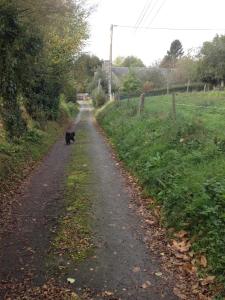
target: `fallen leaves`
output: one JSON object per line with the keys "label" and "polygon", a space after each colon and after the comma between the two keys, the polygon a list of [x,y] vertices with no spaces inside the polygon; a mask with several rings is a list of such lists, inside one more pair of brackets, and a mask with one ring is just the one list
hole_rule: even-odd
{"label": "fallen leaves", "polygon": [[175,255],[175,257],[184,261],[189,261],[191,259],[190,256],[189,256],[185,254],[175,252],[177,253],[173,254]]}
{"label": "fallen leaves", "polygon": [[140,271],[140,267],[134,267],[132,271],[135,273],[141,272]]}
{"label": "fallen leaves", "polygon": [[[159,256],[162,262],[162,273],[171,281],[176,283],[176,287],[174,287],[174,294],[181,299],[186,300],[210,300],[210,296],[214,293],[212,288],[208,285],[208,281],[214,283],[212,278],[208,276],[200,281],[195,269],[199,266],[207,269],[208,263],[206,257],[203,255],[199,255],[192,250],[191,251],[191,246],[197,237],[194,238],[190,236],[187,231],[183,230],[176,232],[176,228],[170,228],[165,231],[160,225],[161,215],[160,209],[155,200],[144,196],[143,190],[141,190],[137,180],[123,168],[123,163],[120,163],[123,175],[127,178],[127,185],[131,195],[135,200],[129,206],[129,208],[136,209],[138,214],[144,220],[142,228],[145,230],[145,237],[143,240],[152,252]],[[147,288],[148,286],[145,281],[141,288]],[[173,236],[173,240],[168,241],[168,235]],[[115,152],[113,157],[117,159]]]}
{"label": "fallen leaves", "polygon": [[215,278],[215,276],[207,276],[207,277],[201,280],[200,281],[202,286],[205,286],[210,284],[214,282]]}
{"label": "fallen leaves", "polygon": [[211,300],[212,298],[202,294],[203,293],[199,293],[198,296],[198,300]]}
{"label": "fallen leaves", "polygon": [[27,299],[31,300],[38,299],[46,299],[63,300],[61,299],[70,300],[76,300],[80,299],[77,295],[77,294],[72,291],[68,288],[64,286],[60,286],[53,281],[55,280],[50,280],[46,282],[41,286],[33,286],[33,284],[29,281],[25,280],[25,281],[20,283],[16,282],[0,283],[0,289],[2,293],[6,292],[7,294],[6,299],[16,300]]}
{"label": "fallen leaves", "polygon": [[189,234],[185,231],[183,230],[180,231],[174,234],[175,237],[183,239],[181,238],[183,238]]}
{"label": "fallen leaves", "polygon": [[188,240],[188,242],[185,240],[184,240],[180,242],[175,241],[177,240],[172,240],[172,248],[177,251],[182,252],[180,253],[188,252],[191,246],[191,244]]}
{"label": "fallen leaves", "polygon": [[147,282],[143,283],[141,287],[144,289],[146,289],[150,287],[151,285],[150,281],[145,281]]}
{"label": "fallen leaves", "polygon": [[197,270],[195,266],[193,264],[189,263],[184,263],[186,264],[183,264],[180,268],[184,271],[191,274],[196,272]]}
{"label": "fallen leaves", "polygon": [[145,222],[146,223],[150,225],[154,225],[156,222],[157,221],[146,219]]}
{"label": "fallen leaves", "polygon": [[102,294],[103,298],[104,297],[112,296],[114,293],[110,291],[103,291]]}
{"label": "fallen leaves", "polygon": [[202,255],[203,256],[200,256],[199,262],[200,266],[204,267],[205,269],[207,266],[207,261],[206,257]]}
{"label": "fallen leaves", "polygon": [[67,282],[71,284],[75,283],[75,279],[73,278],[67,278]]}
{"label": "fallen leaves", "polygon": [[155,275],[159,277],[161,277],[163,275],[162,272],[156,272]]}
{"label": "fallen leaves", "polygon": [[186,295],[182,294],[179,289],[175,287],[173,290],[173,292],[179,299],[186,300],[187,299]]}

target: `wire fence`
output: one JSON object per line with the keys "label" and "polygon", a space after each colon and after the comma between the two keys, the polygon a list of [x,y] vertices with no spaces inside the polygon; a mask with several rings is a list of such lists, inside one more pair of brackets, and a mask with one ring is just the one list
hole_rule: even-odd
{"label": "wire fence", "polygon": [[[164,104],[171,105],[171,107],[175,106],[175,108],[180,107],[188,108],[191,109],[195,110],[197,109],[201,109],[210,111],[211,110],[219,112],[223,112],[225,111],[225,95],[224,93],[224,98],[218,99],[220,100],[224,100],[224,102],[220,103],[222,104],[221,106],[215,105],[212,103],[217,101],[213,101],[209,103],[206,100],[204,104],[191,104],[180,102],[177,101],[177,98],[175,93],[172,93],[170,97],[171,97],[171,101],[170,101],[167,99],[161,99],[158,97],[149,97],[145,98],[144,102],[148,101],[148,103],[154,103],[155,105],[159,104]],[[142,95],[140,98],[140,102],[143,107],[143,99],[141,100]],[[163,106],[159,105],[159,109],[162,108],[162,107]],[[204,102],[204,100],[201,101]]]}
{"label": "wire fence", "polygon": [[[146,97],[143,94],[139,97],[124,101],[116,101],[117,109],[122,112],[118,114],[124,117],[124,122],[130,118],[134,118],[134,125],[139,126],[158,126],[164,128],[167,126],[173,130],[182,130],[185,128],[196,128],[200,133],[209,137],[216,137],[220,139],[225,139],[225,92],[219,92],[199,93],[183,93],[166,95],[162,96]],[[156,125],[150,125],[152,124],[158,124]],[[146,119],[148,119],[147,124]]]}

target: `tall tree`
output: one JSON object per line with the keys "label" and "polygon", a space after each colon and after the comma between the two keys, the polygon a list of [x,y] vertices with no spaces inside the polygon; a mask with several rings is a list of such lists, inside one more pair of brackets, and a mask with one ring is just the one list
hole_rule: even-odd
{"label": "tall tree", "polygon": [[198,72],[200,77],[203,81],[208,82],[214,84],[218,84],[219,82],[223,82],[225,79],[225,35],[218,36],[218,34],[213,40],[212,42],[206,42],[204,43],[200,53],[200,56]]}
{"label": "tall tree", "polygon": [[137,57],[133,56],[128,56],[127,58],[126,56],[122,62],[121,66],[126,67],[132,68],[133,67],[145,67],[145,66],[141,59]]}
{"label": "tall tree", "polygon": [[88,88],[88,86],[92,80],[95,73],[102,63],[100,59],[97,56],[93,55],[85,54],[81,54],[75,62],[74,67],[76,85],[79,92],[86,92]]}
{"label": "tall tree", "polygon": [[76,55],[80,52],[85,41],[88,36],[87,32],[87,17],[89,13],[85,6],[85,0],[79,0],[75,2],[71,0],[0,0],[0,7],[0,80],[1,116],[6,130],[9,136],[19,136],[24,132],[26,128],[20,112],[21,103],[25,104],[26,107],[31,116],[36,118],[40,115],[48,119],[56,118],[59,106],[59,94],[65,92],[72,90],[67,87],[74,85],[71,80],[73,77],[73,70]]}
{"label": "tall tree", "polygon": [[184,53],[182,45],[180,41],[178,40],[174,40],[171,44],[170,49],[171,50],[167,51],[167,55],[168,55],[176,59],[180,58]]}
{"label": "tall tree", "polygon": [[39,36],[30,32],[25,24],[21,21],[17,7],[11,2],[3,1],[0,6],[0,97],[2,98],[1,115],[4,126],[10,139],[15,136],[18,137],[26,130],[26,125],[22,117],[18,100],[19,95],[25,86],[28,78],[31,74],[31,67],[34,63],[37,56],[41,48],[41,41]]}
{"label": "tall tree", "polygon": [[182,45],[180,41],[178,40],[174,40],[171,44],[170,48],[167,52],[167,53],[163,59],[161,63],[161,67],[170,68],[174,68],[178,59],[181,58],[184,53]]}
{"label": "tall tree", "polygon": [[122,66],[122,65],[124,61],[125,57],[121,56],[118,56],[118,58],[117,56],[113,62],[113,65],[116,66]]}
{"label": "tall tree", "polygon": [[149,82],[153,83],[154,87],[157,88],[163,87],[165,84],[165,77],[160,69],[161,68],[155,67],[149,67],[149,68],[144,71],[146,72],[138,72],[137,74],[139,78],[143,83],[145,82]]}
{"label": "tall tree", "polygon": [[136,77],[134,73],[130,72],[124,77],[122,85],[122,89],[126,94],[127,92],[128,98],[136,93],[140,92],[141,86],[141,81]]}
{"label": "tall tree", "polygon": [[178,83],[186,83],[192,81],[192,82],[197,80],[197,72],[198,62],[196,59],[196,58],[189,56],[183,56],[182,58],[178,60],[176,64],[176,68],[173,73],[172,76],[172,81]]}

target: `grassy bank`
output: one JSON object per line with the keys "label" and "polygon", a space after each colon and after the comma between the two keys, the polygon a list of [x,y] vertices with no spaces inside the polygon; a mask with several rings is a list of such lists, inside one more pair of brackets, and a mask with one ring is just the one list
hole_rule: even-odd
{"label": "grassy bank", "polygon": [[124,161],[129,170],[138,178],[146,194],[153,197],[161,204],[163,212],[163,221],[166,226],[180,230],[182,229],[190,233],[193,251],[207,257],[207,262],[204,271],[215,274],[221,282],[225,283],[225,256],[224,252],[225,238],[225,136],[224,132],[225,122],[225,93],[220,92],[180,94],[176,96],[176,107],[177,113],[175,122],[173,118],[171,96],[159,96],[146,99],[144,111],[140,117],[137,113],[138,109],[138,99],[128,101],[124,100],[119,103],[110,103],[98,113],[97,118],[100,124],[104,129],[117,149],[120,159]]}
{"label": "grassy bank", "polygon": [[45,124],[36,123],[27,116],[29,127],[29,129],[25,135],[20,139],[18,139],[10,143],[5,138],[4,130],[0,127],[0,194],[5,194],[16,186],[27,174],[34,163],[41,159],[43,156],[49,149],[52,145],[64,131],[68,125],[72,117],[74,117],[78,111],[77,105],[70,103],[65,103],[63,100],[60,106],[60,112],[57,121],[50,121],[43,123]]}

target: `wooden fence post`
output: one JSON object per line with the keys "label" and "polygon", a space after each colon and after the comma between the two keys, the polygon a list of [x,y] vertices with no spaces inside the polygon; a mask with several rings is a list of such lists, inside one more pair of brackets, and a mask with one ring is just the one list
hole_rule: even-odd
{"label": "wooden fence post", "polygon": [[141,115],[144,109],[145,95],[143,92],[140,97],[139,108],[139,115]]}
{"label": "wooden fence post", "polygon": [[176,121],[176,103],[175,94],[173,91],[172,96],[172,112],[174,121]]}
{"label": "wooden fence post", "polygon": [[205,94],[206,90],[207,85],[205,83],[204,88],[204,92]]}
{"label": "wooden fence post", "polygon": [[189,93],[190,84],[190,80],[188,80],[187,85],[187,93]]}
{"label": "wooden fence post", "polygon": [[167,80],[167,95],[169,95],[169,82]]}

